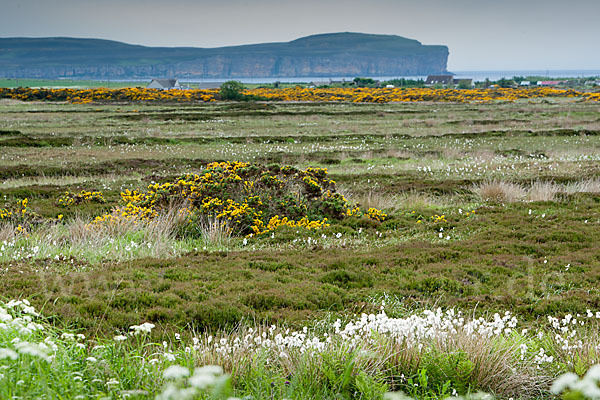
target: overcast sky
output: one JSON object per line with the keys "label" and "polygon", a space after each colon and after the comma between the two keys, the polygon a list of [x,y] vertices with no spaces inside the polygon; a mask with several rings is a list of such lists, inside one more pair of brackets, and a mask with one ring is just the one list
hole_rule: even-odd
{"label": "overcast sky", "polygon": [[61,36],[102,38],[153,46],[179,46],[212,47],[253,43],[287,41],[311,34],[346,31],[400,35],[418,40],[425,44],[442,44],[450,47],[448,70],[517,70],[600,69],[600,0],[271,0],[0,0],[0,37],[24,36],[29,37]]}

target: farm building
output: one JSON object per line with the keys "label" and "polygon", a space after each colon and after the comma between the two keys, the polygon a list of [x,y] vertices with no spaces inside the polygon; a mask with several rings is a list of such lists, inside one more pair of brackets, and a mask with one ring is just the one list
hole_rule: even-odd
{"label": "farm building", "polygon": [[556,86],[562,83],[561,81],[538,81],[537,84],[539,86]]}
{"label": "farm building", "polygon": [[149,89],[159,89],[163,90],[176,89],[181,89],[181,85],[177,79],[153,79],[147,87]]}
{"label": "farm building", "polygon": [[473,86],[473,80],[469,78],[456,78],[452,75],[429,75],[424,83],[429,86],[433,85],[437,85],[441,84],[447,86],[452,85]]}
{"label": "farm building", "polygon": [[429,75],[426,80],[425,83],[427,85],[443,84],[444,85],[454,84],[454,79],[453,75]]}

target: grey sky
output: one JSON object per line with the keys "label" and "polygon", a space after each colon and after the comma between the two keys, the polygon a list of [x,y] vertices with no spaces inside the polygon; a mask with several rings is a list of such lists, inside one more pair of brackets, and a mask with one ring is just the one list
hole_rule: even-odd
{"label": "grey sky", "polygon": [[600,0],[337,0],[65,0],[0,0],[0,37],[19,36],[36,37],[47,36],[95,37],[146,45],[210,47],[265,42],[286,41],[311,34],[344,31],[395,34],[419,40],[425,44],[444,44],[450,48],[449,70],[586,69],[600,69]]}

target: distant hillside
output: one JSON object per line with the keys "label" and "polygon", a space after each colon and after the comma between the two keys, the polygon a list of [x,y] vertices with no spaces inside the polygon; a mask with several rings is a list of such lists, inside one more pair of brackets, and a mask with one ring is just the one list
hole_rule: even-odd
{"label": "distant hillside", "polygon": [[147,47],[100,39],[58,38],[0,38],[0,76],[10,78],[18,77],[41,78],[70,77],[96,79],[124,79],[161,77],[196,78],[307,77],[354,76],[389,76],[434,74],[446,71],[448,52],[447,46],[426,46],[417,41],[397,36],[354,33],[334,33],[309,36],[285,43],[270,43],[216,48],[166,47]]}

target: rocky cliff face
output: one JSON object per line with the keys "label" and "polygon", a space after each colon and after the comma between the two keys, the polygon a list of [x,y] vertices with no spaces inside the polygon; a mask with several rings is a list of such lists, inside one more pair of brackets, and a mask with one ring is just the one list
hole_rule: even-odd
{"label": "rocky cliff face", "polygon": [[276,43],[209,49],[183,48],[153,48],[100,40],[58,38],[36,39],[0,39],[0,76],[11,77],[53,78],[62,77],[116,79],[165,77],[190,78],[250,78],[358,76],[391,76],[436,74],[446,72],[448,49],[444,46],[425,46],[416,41],[397,36],[348,33],[316,35],[286,43]]}

